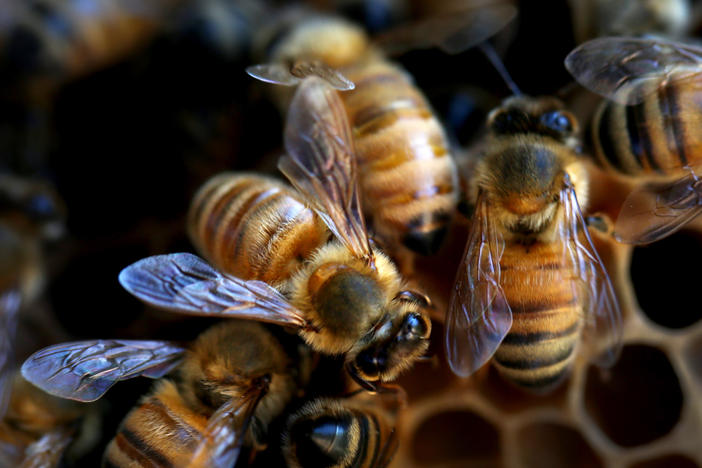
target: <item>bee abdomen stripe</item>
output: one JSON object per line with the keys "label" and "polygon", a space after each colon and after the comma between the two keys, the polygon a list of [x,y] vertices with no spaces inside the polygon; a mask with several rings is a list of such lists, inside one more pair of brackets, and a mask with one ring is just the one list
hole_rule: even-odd
{"label": "bee abdomen stripe", "polygon": [[601,154],[613,168],[621,172],[625,172],[624,166],[622,164],[622,159],[626,155],[622,155],[617,151],[613,141],[613,136],[611,132],[612,124],[612,113],[613,105],[607,104],[605,106],[597,124],[597,133],[600,146],[600,150]]}
{"label": "bee abdomen stripe", "polygon": [[626,114],[627,132],[629,136],[632,152],[642,166],[644,157],[652,169],[656,171],[661,170],[653,155],[653,148],[646,122],[647,122],[645,105],[643,103],[626,107]]}
{"label": "bee abdomen stripe", "polygon": [[[676,155],[684,167],[688,163],[685,147],[686,138],[685,137],[685,131],[683,126],[678,118],[673,118],[670,125],[666,125],[662,122],[666,128],[666,134],[669,151],[672,155]],[[663,95],[659,99],[661,107],[661,119],[665,119],[667,115],[682,117],[683,115],[679,105],[679,94],[675,85],[670,85],[663,88]]]}
{"label": "bee abdomen stripe", "polygon": [[508,333],[504,338],[503,343],[508,344],[526,345],[547,340],[566,337],[578,333],[580,324],[577,320],[574,324],[565,329],[553,332],[551,331],[547,331],[527,333]]}
{"label": "bee abdomen stripe", "polygon": [[522,387],[528,388],[541,389],[546,388],[562,379],[568,370],[568,368],[564,366],[561,370],[553,374],[537,378],[531,379],[522,378],[520,379],[514,379],[516,383]]}
{"label": "bee abdomen stripe", "polygon": [[128,429],[124,428],[116,435],[116,442],[118,447],[127,455],[132,459],[138,462],[144,467],[152,466],[155,461],[161,467],[168,468],[173,466],[169,460],[159,451],[145,444],[138,436]]}
{"label": "bee abdomen stripe", "polygon": [[500,365],[507,368],[516,369],[536,369],[550,366],[558,364],[568,360],[571,357],[576,346],[576,342],[574,340],[571,344],[558,350],[549,356],[544,356],[526,359],[506,359],[502,358],[496,360]]}

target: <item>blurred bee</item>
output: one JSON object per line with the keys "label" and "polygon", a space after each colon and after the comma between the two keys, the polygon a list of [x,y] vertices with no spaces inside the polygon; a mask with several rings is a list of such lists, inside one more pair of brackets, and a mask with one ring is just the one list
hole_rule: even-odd
{"label": "blurred bee", "polygon": [[63,233],[64,206],[55,192],[47,183],[6,174],[0,174],[0,418],[3,415],[12,392],[11,382],[15,372],[15,336],[19,319],[20,310],[35,301],[43,289],[45,281],[45,268],[42,252],[43,242],[55,240]]}
{"label": "blurred bee", "polygon": [[583,334],[606,339],[606,350],[595,357],[599,364],[607,365],[616,358],[621,335],[621,316],[610,281],[589,236],[580,208],[588,199],[588,183],[586,171],[578,155],[577,122],[556,98],[513,96],[491,112],[488,119],[488,135],[471,183],[471,200],[475,206],[470,234],[450,299],[445,338],[449,363],[455,373],[465,377],[477,370],[491,357],[501,375],[519,387],[536,391],[546,391],[562,381],[574,360]]}
{"label": "blurred bee", "polygon": [[158,381],[152,393],[144,398],[127,416],[104,454],[104,465],[117,467],[163,465],[180,466],[233,467],[243,444],[259,448],[265,445],[267,426],[283,409],[309,371],[309,356],[302,348],[300,356],[292,356],[282,343],[260,324],[246,321],[227,321],[212,327],[199,336],[189,350],[168,342],[103,340],[65,343],[46,348],[32,355],[22,366],[22,373],[26,379],[48,392],[57,396],[86,402],[98,399],[116,382],[139,376],[159,378],[178,366],[176,380],[164,379]]}
{"label": "blurred bee", "polygon": [[697,216],[702,208],[700,197],[702,190],[698,178],[702,161],[701,113],[696,103],[699,99],[702,80],[702,48],[660,39],[604,38],[587,42],[570,53],[566,59],[566,67],[582,85],[609,99],[602,103],[593,121],[592,137],[597,158],[604,167],[629,176],[638,183],[623,205],[615,225],[615,234],[619,241],[640,244],[650,243],[673,233]]}
{"label": "blurred bee", "polygon": [[[394,265],[383,253],[371,247],[360,209],[357,189],[355,160],[349,126],[338,94],[323,80],[311,76],[301,84],[291,105],[285,132],[285,143],[289,155],[282,157],[278,166],[303,196],[315,213],[307,209],[296,193],[272,181],[247,175],[222,177],[207,185],[197,197],[190,215],[190,232],[203,254],[227,272],[221,274],[194,255],[178,254],[150,257],[127,267],[120,275],[120,282],[131,294],[154,306],[189,314],[247,318],[296,328],[303,339],[314,350],[326,354],[345,355],[348,371],[364,388],[375,389],[377,384],[393,379],[427,350],[431,324],[425,312],[429,300],[420,294],[402,290],[402,280]],[[336,238],[328,244],[315,216],[319,216]]]}
{"label": "blurred bee", "polygon": [[159,0],[145,4],[123,0],[116,1],[104,0],[11,0],[5,7],[0,25],[0,65],[4,78],[10,78],[12,83],[21,83],[31,79],[37,84],[45,80],[51,85],[78,77],[115,62],[142,46],[156,33],[169,13],[182,0]]}
{"label": "blurred bee", "polygon": [[692,6],[690,0],[569,0],[572,15],[575,38],[579,44],[589,39],[607,36],[627,36],[647,34],[654,34],[673,38],[684,36],[690,29],[690,19],[692,15]]}
{"label": "blurred bee", "polygon": [[[418,253],[429,254],[436,252],[447,232],[458,198],[457,172],[443,128],[423,95],[406,71],[391,62],[373,45],[360,27],[340,18],[307,12],[293,11],[284,16],[273,27],[261,34],[259,49],[268,51],[266,64],[249,67],[247,73],[263,81],[292,86],[306,76],[317,75],[325,79],[338,89],[346,91],[341,96],[352,127],[360,173],[361,196],[365,213],[372,221],[374,231],[389,245],[403,245]],[[438,21],[430,22],[396,31],[394,40],[386,42],[395,45],[401,39],[415,47],[427,47],[435,42],[441,43],[447,50],[457,51],[484,40],[510,21],[516,12],[512,6],[501,5],[491,8],[479,8]],[[284,101],[285,90],[278,90],[278,101]]]}
{"label": "blurred bee", "polygon": [[67,456],[72,459],[89,450],[94,444],[99,433],[96,426],[99,422],[95,412],[87,411],[85,406],[46,394],[23,379],[18,372],[14,372],[10,380],[11,396],[6,414],[0,421],[0,466],[7,467],[13,466],[26,468],[33,467],[49,468],[58,466],[62,459]]}
{"label": "blurred bee", "polygon": [[386,408],[379,400],[381,395],[369,396],[367,393],[353,398],[320,398],[310,401],[288,418],[286,428],[283,436],[282,449],[286,463],[289,468],[313,468],[321,466],[343,468],[365,467],[372,468],[382,468],[389,465],[398,447],[398,442],[395,427],[398,408]]}

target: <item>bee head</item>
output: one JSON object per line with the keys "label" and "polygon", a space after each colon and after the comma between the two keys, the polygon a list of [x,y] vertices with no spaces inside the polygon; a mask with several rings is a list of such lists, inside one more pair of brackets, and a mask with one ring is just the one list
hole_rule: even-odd
{"label": "bee head", "polygon": [[352,377],[363,387],[374,389],[375,383],[394,380],[400,373],[411,366],[428,348],[431,329],[431,322],[428,316],[422,310],[429,305],[421,295],[404,291],[397,295],[390,306],[390,311],[383,318],[369,333],[365,340],[365,345],[355,354],[349,356],[347,367]]}
{"label": "bee head", "polygon": [[577,122],[559,100],[549,97],[533,98],[525,96],[516,96],[508,99],[499,107],[492,111],[488,119],[491,138],[480,164],[482,177],[478,177],[480,187],[488,196],[492,205],[498,208],[502,214],[501,223],[509,230],[517,234],[535,234],[546,228],[556,212],[566,168],[576,159],[579,143],[577,136]]}
{"label": "bee head", "polygon": [[579,129],[577,120],[573,114],[566,110],[563,103],[558,99],[551,97],[532,97],[522,95],[509,97],[501,105],[490,112],[487,125],[490,132],[493,136],[515,135],[522,134],[537,135],[555,140],[576,150],[579,143],[577,136]]}

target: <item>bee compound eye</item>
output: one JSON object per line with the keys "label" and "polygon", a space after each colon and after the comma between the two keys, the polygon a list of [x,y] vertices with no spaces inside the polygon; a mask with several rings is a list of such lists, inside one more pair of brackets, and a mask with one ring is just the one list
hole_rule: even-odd
{"label": "bee compound eye", "polygon": [[567,133],[572,132],[574,127],[573,120],[571,117],[560,111],[551,111],[541,115],[541,123],[547,127],[560,133]]}
{"label": "bee compound eye", "polygon": [[415,313],[413,313],[408,315],[405,319],[402,330],[402,335],[408,339],[417,338],[425,338],[428,334],[429,329],[426,322],[426,319],[420,315]]}

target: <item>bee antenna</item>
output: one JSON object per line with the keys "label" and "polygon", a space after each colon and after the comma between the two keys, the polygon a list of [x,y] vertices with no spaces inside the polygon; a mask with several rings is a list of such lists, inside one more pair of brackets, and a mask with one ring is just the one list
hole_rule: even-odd
{"label": "bee antenna", "polygon": [[481,51],[491,63],[503,80],[507,86],[514,95],[521,95],[522,93],[511,77],[503,62],[490,42],[484,41],[478,46]]}

